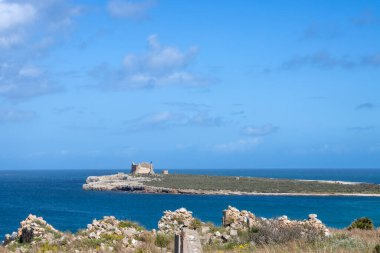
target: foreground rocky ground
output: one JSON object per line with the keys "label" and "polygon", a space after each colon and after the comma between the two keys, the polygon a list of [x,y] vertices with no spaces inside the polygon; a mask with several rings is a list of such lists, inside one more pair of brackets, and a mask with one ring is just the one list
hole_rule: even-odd
{"label": "foreground rocky ground", "polygon": [[189,175],[179,174],[165,175],[135,176],[122,173],[113,175],[99,176],[91,176],[87,178],[86,182],[83,186],[83,190],[121,191],[148,193],[190,194],[225,195],[299,195],[306,196],[310,195],[321,196],[329,195],[354,196],[373,196],[380,197],[380,185],[376,184],[361,183],[334,181],[293,180],[283,179],[260,178],[244,177],[197,175]]}
{"label": "foreground rocky ground", "polygon": [[165,211],[162,217],[158,222],[157,230],[147,230],[135,223],[123,220],[119,220],[111,216],[107,216],[100,220],[95,220],[84,229],[74,234],[59,231],[49,224],[41,217],[30,215],[21,223],[18,231],[6,235],[1,247],[0,252],[106,252],[173,252],[174,244],[174,234],[180,233],[182,229],[189,229],[197,231],[204,252],[370,252],[374,252],[376,244],[380,242],[380,232],[376,230],[367,231],[351,230],[330,230],[319,220],[315,214],[310,214],[306,220],[291,220],[284,216],[273,219],[269,219],[257,217],[251,212],[234,208],[229,206],[222,214],[222,226],[218,227],[210,223],[203,222],[194,217],[191,211],[181,208],[175,211]]}

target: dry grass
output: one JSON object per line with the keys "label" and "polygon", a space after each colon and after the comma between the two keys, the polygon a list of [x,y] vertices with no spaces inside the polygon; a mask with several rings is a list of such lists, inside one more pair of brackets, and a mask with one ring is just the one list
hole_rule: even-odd
{"label": "dry grass", "polygon": [[380,230],[365,231],[361,230],[353,230],[349,231],[345,230],[332,230],[333,237],[314,243],[307,242],[305,241],[295,240],[281,244],[263,245],[256,247],[246,244],[237,245],[229,249],[207,249],[204,253],[217,253],[221,252],[242,253],[250,252],[261,253],[373,253],[376,245],[380,243]]}
{"label": "dry grass", "polygon": [[[380,244],[380,229],[376,230],[360,230],[356,229],[350,230],[343,230],[331,229],[332,237],[321,240],[309,241],[311,240],[298,240],[288,236],[289,240],[282,243],[273,243],[254,246],[247,241],[239,243],[220,245],[214,245],[205,248],[205,253],[219,253],[223,252],[238,253],[246,253],[250,252],[259,253],[373,253],[376,244]],[[162,251],[155,246],[155,237],[148,233],[144,233],[139,240],[145,243],[141,247],[132,251],[125,248],[120,244],[114,246],[114,252],[119,253],[127,253],[131,252],[144,253],[158,253]],[[53,245],[48,245],[31,246],[26,252],[34,253],[51,252],[75,252],[76,249],[81,249],[81,252],[89,251],[94,252],[94,247],[84,247],[90,245],[77,245],[76,243],[57,248]],[[9,253],[4,247],[0,247],[0,253]],[[173,240],[167,249],[173,252]],[[96,252],[102,253],[104,252],[98,248]]]}

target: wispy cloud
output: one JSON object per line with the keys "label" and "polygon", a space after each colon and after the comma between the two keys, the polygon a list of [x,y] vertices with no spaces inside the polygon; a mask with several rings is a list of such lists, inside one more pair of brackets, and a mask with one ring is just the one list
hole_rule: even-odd
{"label": "wispy cloud", "polygon": [[276,132],[277,130],[278,132],[278,127],[272,125],[272,124],[269,123],[262,126],[247,126],[242,129],[242,133],[245,135],[254,136],[263,136],[271,134]]}
{"label": "wispy cloud", "polygon": [[243,110],[238,110],[240,111],[235,111],[231,112],[231,115],[236,116],[241,116],[245,114],[245,111]]}
{"label": "wispy cloud", "polygon": [[301,155],[320,154],[329,154],[327,155],[334,154],[345,154],[351,151],[351,150],[347,145],[334,143],[335,144],[327,143],[323,143],[325,144],[321,144],[304,147],[299,147],[292,151],[291,152],[297,155]]}
{"label": "wispy cloud", "polygon": [[347,129],[351,131],[362,132],[371,131],[375,129],[375,127],[373,126],[356,126],[354,127],[350,127]]}
{"label": "wispy cloud", "polygon": [[31,111],[21,110],[13,108],[4,108],[0,107],[0,124],[4,123],[17,122],[21,122],[30,120],[35,118],[36,117],[36,113]]}
{"label": "wispy cloud", "polygon": [[375,108],[376,107],[375,104],[374,104],[370,102],[368,102],[360,104],[354,108],[357,110],[371,110]]}
{"label": "wispy cloud", "polygon": [[37,67],[33,66],[26,66],[3,63],[4,64],[0,64],[0,97],[4,97],[10,99],[18,100],[25,99],[59,91],[63,88],[52,82],[48,74]]}
{"label": "wispy cloud", "polygon": [[128,131],[140,131],[161,130],[170,128],[175,127],[195,126],[202,127],[212,127],[219,126],[223,124],[222,118],[210,115],[208,111],[204,111],[192,113],[186,113],[167,111],[162,111],[155,113],[149,114],[124,122],[128,127]]}
{"label": "wispy cloud", "polygon": [[99,126],[93,125],[89,126],[77,125],[67,125],[63,127],[66,129],[77,131],[87,131],[85,132],[92,131],[102,131],[107,129],[107,127],[103,126]]}
{"label": "wispy cloud", "polygon": [[311,24],[304,30],[301,36],[301,40],[323,39],[332,39],[337,37],[340,35],[339,31],[337,27],[331,24],[326,25],[320,24]]}
{"label": "wispy cloud", "polygon": [[74,106],[64,106],[62,107],[57,107],[52,110],[54,114],[64,114],[62,113],[70,112],[76,109]]}
{"label": "wispy cloud", "polygon": [[280,69],[291,69],[306,66],[325,68],[339,67],[344,68],[352,68],[355,66],[355,62],[348,56],[336,57],[326,51],[322,51],[311,54],[299,56],[296,56],[286,61],[281,65]]}
{"label": "wispy cloud", "polygon": [[227,143],[219,144],[213,146],[212,148],[214,151],[221,152],[231,153],[248,151],[254,148],[255,148],[262,143],[262,139],[261,139],[257,137],[252,137],[244,139],[239,139],[239,140]]}
{"label": "wispy cloud", "polygon": [[380,53],[376,53],[378,54],[374,54],[363,57],[362,62],[360,62],[364,65],[376,67],[379,67],[380,65]]}
{"label": "wispy cloud", "polygon": [[363,25],[369,25],[376,24],[380,24],[380,18],[376,16],[374,12],[370,10],[368,10],[361,13],[357,16],[353,18],[352,19],[353,24],[362,26]]}
{"label": "wispy cloud", "polygon": [[245,152],[254,149],[258,146],[263,143],[265,138],[264,136],[269,135],[275,133],[279,128],[270,124],[266,124],[262,126],[247,126],[241,129],[241,133],[244,137],[237,140],[212,146],[212,150],[219,152],[231,153],[238,152]]}
{"label": "wispy cloud", "polygon": [[330,69],[337,68],[348,69],[348,70],[361,67],[380,67],[380,54],[376,53],[355,57],[348,55],[336,56],[327,51],[320,51],[310,54],[295,56],[285,61],[278,67],[273,69],[269,68],[265,69],[267,73],[273,70],[291,70],[300,68],[305,67],[312,67],[324,69]]}
{"label": "wispy cloud", "polygon": [[139,20],[146,18],[148,16],[148,12],[154,7],[157,5],[156,1],[152,0],[142,0],[138,1],[122,0],[110,0],[109,2],[108,0],[107,8],[110,14],[115,17],[122,18],[126,18],[130,19]]}
{"label": "wispy cloud", "polygon": [[212,106],[205,104],[198,103],[180,102],[166,102],[165,105],[176,108],[182,110],[198,111],[207,110],[208,110],[213,107]]}
{"label": "wispy cloud", "polygon": [[14,1],[6,1],[2,0],[0,4],[0,97],[11,99],[26,99],[54,92],[62,89],[54,82],[51,74],[38,64],[41,60],[48,52],[53,45],[61,41],[64,35],[73,22],[73,18],[81,13],[80,7],[69,4],[67,1],[61,0],[50,1],[46,0]]}
{"label": "wispy cloud", "polygon": [[157,35],[152,35],[147,38],[148,46],[147,51],[143,54],[135,54],[131,53],[125,56],[122,68],[115,70],[104,64],[93,69],[90,73],[93,77],[102,79],[102,87],[115,90],[149,88],[171,86],[197,87],[209,84],[211,80],[189,70],[189,66],[197,55],[198,51],[196,47],[190,47],[188,50],[184,51],[172,46],[162,46],[159,41]]}

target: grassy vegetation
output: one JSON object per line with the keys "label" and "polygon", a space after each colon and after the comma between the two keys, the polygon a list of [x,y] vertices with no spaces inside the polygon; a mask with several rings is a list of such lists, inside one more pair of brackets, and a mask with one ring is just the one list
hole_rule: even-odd
{"label": "grassy vegetation", "polygon": [[[261,253],[380,253],[380,230],[365,230],[355,229],[331,230],[332,236],[328,238],[322,238],[317,235],[312,237],[304,237],[300,236],[298,228],[284,228],[281,230],[259,230],[245,231],[246,234],[239,233],[239,240],[221,244],[217,243],[204,246],[204,253],[219,253],[223,252],[238,253],[246,253],[250,252]],[[111,235],[109,236],[103,236],[98,239],[90,239],[86,238],[69,244],[53,243],[22,244],[18,243],[13,247],[6,249],[0,246],[0,253],[14,252],[17,248],[23,250],[18,252],[38,253],[51,252],[75,252],[76,249],[82,252],[107,252],[100,249],[100,244],[103,243],[114,247],[112,252],[123,253],[130,252],[118,242],[121,238],[117,235]],[[173,245],[174,237],[162,234],[153,235],[147,232],[142,235],[144,243],[138,248],[133,251],[140,253],[160,253],[161,249],[166,247],[173,253]],[[222,228],[215,227],[212,230],[222,231]]]}
{"label": "grassy vegetation", "polygon": [[172,236],[159,233],[156,235],[155,244],[156,246],[162,249],[162,248],[166,248],[170,243],[173,239]]}
{"label": "grassy vegetation", "polygon": [[255,245],[247,241],[239,242],[233,242],[222,245],[209,245],[204,248],[205,253],[223,252],[244,253],[252,252],[259,253],[377,253],[379,241],[380,231],[370,230],[372,231],[356,230],[334,230],[332,237],[322,240],[314,240],[316,241],[293,239],[289,238],[289,240],[281,243]]}
{"label": "grassy vegetation", "polygon": [[188,189],[213,191],[222,190],[246,192],[269,193],[322,193],[331,194],[338,193],[353,194],[357,193],[366,194],[380,194],[380,185],[374,184],[343,184],[327,183],[312,181],[304,181],[281,179],[258,178],[238,177],[198,175],[172,174],[170,175],[163,175],[155,176],[156,180],[144,182],[144,184],[151,186],[162,187],[176,189]]}
{"label": "grassy vegetation", "polygon": [[124,221],[120,221],[119,225],[117,226],[120,228],[134,228],[138,231],[140,231],[144,230],[144,227],[134,222],[129,221],[125,220]]}

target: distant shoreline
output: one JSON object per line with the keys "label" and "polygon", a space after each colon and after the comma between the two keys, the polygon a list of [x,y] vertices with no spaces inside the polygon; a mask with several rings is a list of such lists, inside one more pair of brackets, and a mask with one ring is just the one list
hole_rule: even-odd
{"label": "distant shoreline", "polygon": [[348,181],[334,180],[317,180],[301,179],[295,179],[293,180],[308,182],[312,182],[327,183],[338,184],[355,185],[359,184],[363,184],[366,182],[352,182]]}
{"label": "distant shoreline", "polygon": [[83,186],[83,190],[104,191],[120,191],[138,193],[163,194],[207,195],[255,196],[340,196],[363,197],[380,197],[380,185],[357,182],[338,181],[330,180],[298,180],[263,178],[224,176],[194,175],[177,174],[169,175],[139,176],[133,176],[122,173],[113,175],[99,176],[91,176],[87,178],[86,182]]}

